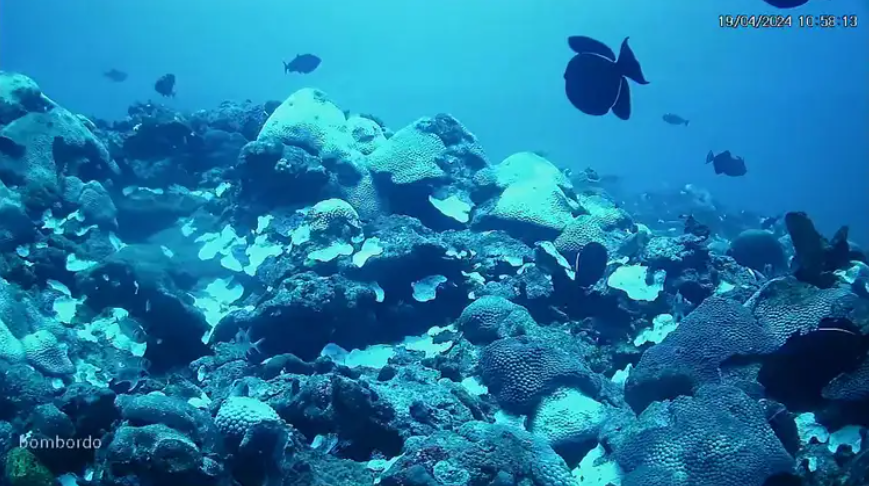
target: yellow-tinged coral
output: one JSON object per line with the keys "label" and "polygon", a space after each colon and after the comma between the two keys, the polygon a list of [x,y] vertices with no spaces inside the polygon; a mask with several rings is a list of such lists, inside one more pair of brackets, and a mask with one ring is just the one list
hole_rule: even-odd
{"label": "yellow-tinged coral", "polygon": [[509,185],[503,192],[489,215],[494,218],[515,223],[525,223],[536,227],[560,232],[569,222],[572,218],[573,209],[568,198],[557,185],[539,180],[524,181]]}
{"label": "yellow-tinged coral", "polygon": [[265,123],[257,137],[259,141],[278,141],[285,144],[303,147],[321,156],[331,158],[349,158],[369,153],[385,141],[382,130],[375,122],[357,116],[349,117],[320,90],[308,88],[295,92],[282,103],[272,114]]}
{"label": "yellow-tinged coral", "polygon": [[359,216],[355,209],[348,203],[340,199],[329,199],[316,203],[306,217],[312,232],[318,233],[342,229],[347,226],[358,229],[362,227],[359,220]]}
{"label": "yellow-tinged coral", "polygon": [[563,255],[572,260],[581,249],[587,244],[593,241],[607,245],[607,235],[601,226],[600,219],[590,215],[580,215],[569,222],[561,233],[554,242],[555,248]]}
{"label": "yellow-tinged coral", "polygon": [[510,156],[494,167],[494,175],[498,186],[506,187],[516,183],[534,180],[539,180],[552,182],[562,189],[572,188],[570,181],[559,168],[543,157],[532,152],[520,152]]}
{"label": "yellow-tinged coral", "polygon": [[369,168],[376,174],[385,174],[389,176],[392,183],[398,185],[406,185],[446,177],[446,174],[437,163],[437,158],[446,151],[446,146],[438,136],[431,133],[421,131],[417,127],[419,121],[400,130],[384,144],[372,153],[367,160]]}
{"label": "yellow-tinged coral", "polygon": [[604,229],[619,228],[625,229],[633,226],[633,221],[630,215],[611,200],[604,196],[599,194],[583,194],[579,196],[579,203],[590,215],[595,217]]}

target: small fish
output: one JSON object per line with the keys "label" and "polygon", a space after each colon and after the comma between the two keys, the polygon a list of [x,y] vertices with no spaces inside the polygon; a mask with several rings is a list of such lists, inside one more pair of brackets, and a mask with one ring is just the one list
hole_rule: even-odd
{"label": "small fish", "polygon": [[114,82],[121,82],[125,81],[128,77],[128,73],[113,68],[108,71],[103,73],[103,76],[109,79]]}
{"label": "small fish", "polygon": [[176,80],[175,75],[170,73],[162,76],[155,82],[154,88],[158,93],[165,97],[175,97],[175,93],[174,88]]}
{"label": "small fish", "polygon": [[318,56],[311,54],[299,54],[290,62],[283,61],[285,74],[295,72],[306,74],[310,73],[317,69],[322,60]]}
{"label": "small fish", "polygon": [[674,125],[684,125],[688,127],[689,121],[676,114],[667,113],[662,116],[663,121],[669,124]]}
{"label": "small fish", "polygon": [[[149,377],[150,361],[145,358],[140,358],[126,363],[121,363],[114,373],[110,381],[110,386],[126,392],[131,392]],[[120,386],[125,383],[127,387]]]}
{"label": "small fish", "polygon": [[610,48],[601,42],[585,36],[573,36],[568,39],[569,47],[578,54],[569,61],[564,74],[566,95],[574,107],[586,114],[594,116],[603,116],[611,110],[616,117],[625,120],[629,119],[631,113],[630,92],[627,78],[641,85],[649,84],[643,74],[639,63],[628,44],[628,37],[622,42],[618,60]]}
{"label": "small fish", "polygon": [[774,7],[781,9],[788,9],[798,7],[806,4],[810,0],[762,0],[766,3]]}
{"label": "small fish", "polygon": [[706,164],[713,163],[715,174],[724,174],[728,176],[735,177],[743,176],[748,172],[743,158],[733,156],[730,151],[725,151],[715,156],[711,150],[707,155],[706,160]]}
{"label": "small fish", "polygon": [[591,167],[587,167],[583,172],[587,181],[593,183],[597,183],[601,181],[600,175]]}

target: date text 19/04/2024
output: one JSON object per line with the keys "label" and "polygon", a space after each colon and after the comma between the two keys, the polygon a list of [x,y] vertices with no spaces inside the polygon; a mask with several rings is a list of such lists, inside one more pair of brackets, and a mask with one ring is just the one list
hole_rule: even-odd
{"label": "date text 19/04/2024", "polygon": [[723,28],[788,28],[792,27],[825,29],[834,28],[858,28],[858,16],[853,14],[835,15],[796,15],[754,14],[725,14],[719,16],[719,26]]}

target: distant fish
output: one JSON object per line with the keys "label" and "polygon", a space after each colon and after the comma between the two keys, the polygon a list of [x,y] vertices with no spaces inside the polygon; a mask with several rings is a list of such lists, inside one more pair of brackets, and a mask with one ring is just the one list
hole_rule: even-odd
{"label": "distant fish", "polygon": [[611,110],[619,119],[628,120],[631,113],[630,92],[626,77],[643,86],[649,82],[644,78],[640,65],[628,44],[628,37],[622,42],[618,60],[612,50],[603,43],[585,36],[573,36],[568,39],[570,48],[578,54],[569,61],[564,74],[566,95],[575,108],[588,115],[599,116],[607,114]]}
{"label": "distant fish", "polygon": [[683,125],[688,126],[690,120],[687,120],[678,115],[669,113],[663,115],[662,119],[667,123],[673,125]]}
{"label": "distant fish", "polygon": [[733,156],[730,151],[725,151],[715,156],[711,150],[707,155],[706,160],[706,164],[713,163],[715,174],[724,174],[728,176],[735,177],[743,176],[748,172],[743,158]]}
{"label": "distant fish", "polygon": [[115,82],[121,82],[125,81],[128,77],[128,73],[113,68],[110,70],[103,73],[103,76]]}
{"label": "distant fish", "polygon": [[780,9],[786,9],[793,8],[804,5],[810,0],[764,0],[764,2],[770,5]]}
{"label": "distant fish", "polygon": [[710,236],[711,232],[709,226],[703,224],[696,220],[696,218],[692,215],[682,215],[684,222],[684,227],[683,234],[690,234],[705,240]]}
{"label": "distant fish", "polygon": [[293,60],[289,62],[283,61],[285,74],[295,72],[304,74],[308,74],[316,70],[321,63],[322,60],[317,56],[312,54],[301,54],[296,56]]}
{"label": "distant fish", "polygon": [[613,174],[606,174],[600,177],[600,183],[603,184],[613,185],[621,183],[623,179],[622,176],[617,175]]}
{"label": "distant fish", "polygon": [[597,171],[590,167],[586,167],[583,171],[586,181],[593,183],[599,183],[601,180],[601,178]]}
{"label": "distant fish", "polygon": [[176,80],[175,74],[166,74],[160,77],[155,84],[154,89],[160,94],[165,97],[175,97],[175,93],[174,88]]}

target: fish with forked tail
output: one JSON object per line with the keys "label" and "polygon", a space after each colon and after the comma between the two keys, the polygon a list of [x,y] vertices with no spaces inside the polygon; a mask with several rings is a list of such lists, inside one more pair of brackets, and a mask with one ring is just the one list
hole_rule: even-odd
{"label": "fish with forked tail", "polygon": [[295,72],[303,74],[309,74],[318,68],[322,61],[318,56],[311,54],[299,54],[294,59],[289,62],[283,61],[285,74]]}
{"label": "fish with forked tail", "polygon": [[722,174],[733,177],[737,177],[744,176],[747,172],[745,161],[742,157],[733,156],[729,150],[716,155],[711,150],[707,155],[706,160],[706,164],[712,163],[716,174]]}
{"label": "fish with forked tail", "polygon": [[577,54],[569,61],[564,74],[566,95],[573,106],[588,115],[601,116],[611,112],[622,120],[629,120],[631,113],[630,91],[627,78],[641,85],[649,84],[643,74],[639,63],[628,44],[628,37],[622,42],[618,59],[608,46],[597,40],[583,36],[573,36],[568,39],[569,47]]}

